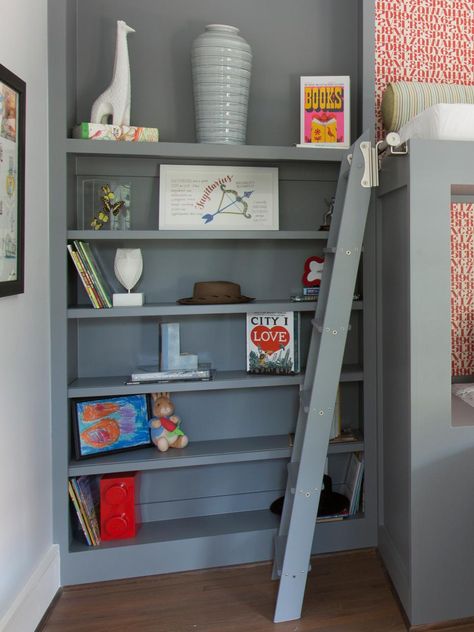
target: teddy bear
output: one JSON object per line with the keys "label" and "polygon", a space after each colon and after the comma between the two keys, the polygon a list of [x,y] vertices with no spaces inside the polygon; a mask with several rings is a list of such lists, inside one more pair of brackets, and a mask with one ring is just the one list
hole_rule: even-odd
{"label": "teddy bear", "polygon": [[177,416],[173,414],[175,409],[174,405],[170,399],[169,392],[151,393],[152,401],[152,408],[153,416],[149,421],[151,440],[159,450],[163,452],[167,451],[169,447],[178,448],[183,448],[187,446],[190,441],[180,428],[181,419]]}

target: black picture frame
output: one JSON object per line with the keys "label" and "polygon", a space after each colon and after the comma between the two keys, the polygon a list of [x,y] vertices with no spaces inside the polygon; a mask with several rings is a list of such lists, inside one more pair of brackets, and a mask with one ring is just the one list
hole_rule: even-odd
{"label": "black picture frame", "polygon": [[152,415],[148,396],[144,394],[125,395],[84,398],[72,400],[72,428],[74,453],[77,460],[152,446],[149,428],[149,420]]}
{"label": "black picture frame", "polygon": [[25,125],[26,83],[0,63],[0,230],[0,297],[4,297],[24,293],[24,230],[25,208]]}

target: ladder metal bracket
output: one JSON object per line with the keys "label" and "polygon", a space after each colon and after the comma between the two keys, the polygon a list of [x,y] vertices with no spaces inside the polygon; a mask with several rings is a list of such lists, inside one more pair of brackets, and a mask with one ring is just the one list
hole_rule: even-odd
{"label": "ladder metal bracket", "polygon": [[355,253],[363,252],[363,248],[347,246],[345,247],[343,246],[339,248],[333,247],[329,247],[323,248],[323,253],[326,254],[335,254],[338,252],[345,254],[349,256]]}
{"label": "ladder metal bracket", "polygon": [[338,329],[337,326],[333,328],[329,327],[325,327],[319,322],[312,318],[311,322],[312,326],[320,333],[330,333],[333,335],[337,335],[339,331],[343,333],[351,330],[352,327],[351,324],[348,325],[346,330],[346,328],[342,326]]}
{"label": "ladder metal bracket", "polygon": [[360,147],[364,160],[364,173],[361,182],[361,187],[368,188],[377,187],[379,184],[379,167],[378,152],[376,147],[372,147],[371,143],[367,141],[360,143]]}

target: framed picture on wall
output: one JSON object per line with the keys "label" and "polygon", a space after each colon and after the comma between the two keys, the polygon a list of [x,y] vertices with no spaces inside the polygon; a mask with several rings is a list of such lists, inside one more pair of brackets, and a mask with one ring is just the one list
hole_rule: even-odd
{"label": "framed picture on wall", "polygon": [[149,426],[148,421],[151,416],[147,395],[125,395],[121,396],[78,400],[73,401],[73,429],[75,453],[77,459],[127,450],[151,445]]}
{"label": "framed picture on wall", "polygon": [[25,151],[25,117],[26,83],[6,68],[0,64],[0,297],[23,293],[24,289],[24,195],[25,185],[24,181]]}
{"label": "framed picture on wall", "polygon": [[300,80],[300,143],[298,147],[348,148],[350,144],[350,76],[302,76]]}

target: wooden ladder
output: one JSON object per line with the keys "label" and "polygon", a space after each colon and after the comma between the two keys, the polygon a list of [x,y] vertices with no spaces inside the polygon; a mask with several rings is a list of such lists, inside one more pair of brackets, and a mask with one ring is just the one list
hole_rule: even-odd
{"label": "wooden ladder", "polygon": [[368,132],[365,132],[348,151],[341,165],[323,270],[319,297],[314,318],[304,382],[300,394],[300,403],[293,450],[288,469],[288,479],[279,531],[276,537],[273,579],[280,578],[274,621],[281,622],[300,618],[308,571],[330,434],[354,294],[373,182],[373,174],[377,169],[376,150],[372,149]]}

